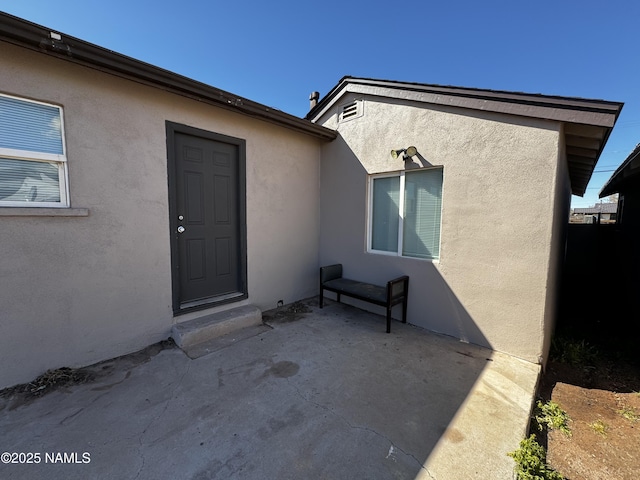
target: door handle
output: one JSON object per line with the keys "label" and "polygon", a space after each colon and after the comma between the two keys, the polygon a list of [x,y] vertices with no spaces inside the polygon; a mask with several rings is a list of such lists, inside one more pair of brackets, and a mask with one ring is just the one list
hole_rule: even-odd
{"label": "door handle", "polygon": [[182,233],[186,230],[185,229],[181,224],[177,229],[178,233]]}

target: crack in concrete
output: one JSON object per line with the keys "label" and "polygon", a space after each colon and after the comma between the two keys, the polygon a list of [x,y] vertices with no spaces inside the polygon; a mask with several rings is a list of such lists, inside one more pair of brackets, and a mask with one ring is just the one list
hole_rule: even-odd
{"label": "crack in concrete", "polygon": [[81,413],[84,409],[84,407],[82,407],[75,412],[64,417],[59,423],[59,425],[63,425],[66,421],[76,416]]}
{"label": "crack in concrete", "polygon": [[400,452],[406,456],[410,457],[419,465],[421,469],[425,467],[424,466],[421,461],[420,461],[412,454],[407,452],[398,446],[393,443],[390,439],[383,434],[375,430],[368,427],[358,426],[353,425],[345,418],[341,416],[336,414],[336,415],[344,420],[351,428],[355,429],[359,429],[363,430],[368,431],[386,440],[389,444],[393,446],[394,450],[396,450]]}
{"label": "crack in concrete", "polygon": [[[426,470],[422,462],[416,458],[413,454],[407,452],[393,443],[387,436],[371,428],[363,426],[354,425],[345,417],[337,413],[326,406],[312,400],[304,396],[297,386],[288,379],[286,380],[294,389],[298,396],[305,401],[314,405],[330,413],[341,420],[352,429],[357,429],[367,431],[386,440],[393,448],[408,457],[411,457],[420,467],[420,469]],[[433,478],[429,472],[427,472],[431,478]]]}
{"label": "crack in concrete", "polygon": [[429,477],[430,478],[433,480],[437,480],[436,477],[434,477],[428,469],[423,466],[422,467],[421,469],[425,471]]}
{"label": "crack in concrete", "polygon": [[[66,416],[58,422],[58,425],[63,425],[64,423],[80,414],[82,411],[88,408],[94,404],[107,394],[109,392],[103,392],[96,397],[91,400],[87,405],[81,408],[75,412]],[[50,414],[50,412],[45,415],[47,418]]]}
{"label": "crack in concrete", "polygon": [[137,449],[137,453],[140,458],[142,462],[142,464],[138,470],[135,477],[134,476],[134,480],[137,480],[140,476],[146,464],[146,460],[144,454],[141,449],[141,444]]}
{"label": "crack in concrete", "polygon": [[138,444],[137,453],[142,462],[142,464],[133,480],[137,480],[140,476],[146,464],[146,460],[143,448],[143,438],[152,425],[166,413],[170,404],[176,397],[176,393],[181,385],[185,377],[188,373],[190,369],[191,363],[189,362],[184,372],[173,388],[170,396],[167,400],[162,411],[153,418],[151,420],[143,430],[138,437]]}

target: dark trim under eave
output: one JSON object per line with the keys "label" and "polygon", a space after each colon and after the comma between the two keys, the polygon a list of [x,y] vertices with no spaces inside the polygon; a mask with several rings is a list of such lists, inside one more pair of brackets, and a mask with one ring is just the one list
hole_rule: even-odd
{"label": "dark trim under eave", "polygon": [[[544,107],[552,109],[581,111],[597,114],[614,115],[614,121],[609,125],[601,125],[612,127],[615,123],[623,106],[622,102],[547,95],[463,87],[437,85],[353,77],[342,77],[338,83],[304,118],[311,119],[315,117],[349,84],[384,88],[460,98],[469,101],[469,105],[460,104],[456,106],[480,110],[484,110],[482,102],[489,101],[495,101],[509,103],[514,105],[513,110],[508,113],[537,117],[526,112],[519,112],[517,108],[524,109],[528,106],[533,107]],[[538,118],[559,119],[552,115]],[[572,121],[562,117],[561,121]]]}
{"label": "dark trim under eave", "polygon": [[630,177],[635,176],[640,176],[640,174],[636,174],[631,171],[631,163],[640,157],[640,145],[639,143],[629,155],[616,170],[599,192],[599,199],[616,193],[619,193],[621,188]]}
{"label": "dark trim under eave", "polygon": [[236,112],[328,141],[334,140],[338,134],[334,131],[311,122],[272,108],[149,64],[61,33],[61,39],[57,40],[51,37],[52,30],[0,11],[0,40],[107,73]]}

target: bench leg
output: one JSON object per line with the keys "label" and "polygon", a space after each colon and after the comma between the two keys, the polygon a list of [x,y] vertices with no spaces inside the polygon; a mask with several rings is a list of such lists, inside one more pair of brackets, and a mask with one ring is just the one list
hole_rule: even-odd
{"label": "bench leg", "polygon": [[337,302],[340,303],[341,294],[339,293],[337,293]]}
{"label": "bench leg", "polygon": [[386,322],[387,326],[386,327],[386,333],[390,333],[391,315],[391,306],[387,306],[386,317]]}
{"label": "bench leg", "polygon": [[320,289],[319,300],[319,308],[322,309],[323,307],[323,289],[321,285]]}
{"label": "bench leg", "polygon": [[407,296],[405,295],[403,299],[402,310],[403,308],[403,323],[407,323],[407,305],[408,301],[407,300]]}

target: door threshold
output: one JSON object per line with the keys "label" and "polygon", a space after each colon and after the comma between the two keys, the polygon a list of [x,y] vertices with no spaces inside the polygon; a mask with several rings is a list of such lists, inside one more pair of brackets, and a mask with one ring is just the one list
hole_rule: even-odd
{"label": "door threshold", "polygon": [[180,310],[191,309],[195,307],[199,307],[205,305],[211,305],[212,307],[221,302],[227,301],[237,297],[243,297],[245,293],[239,292],[235,292],[226,294],[213,297],[209,297],[205,298],[182,303],[180,305]]}

